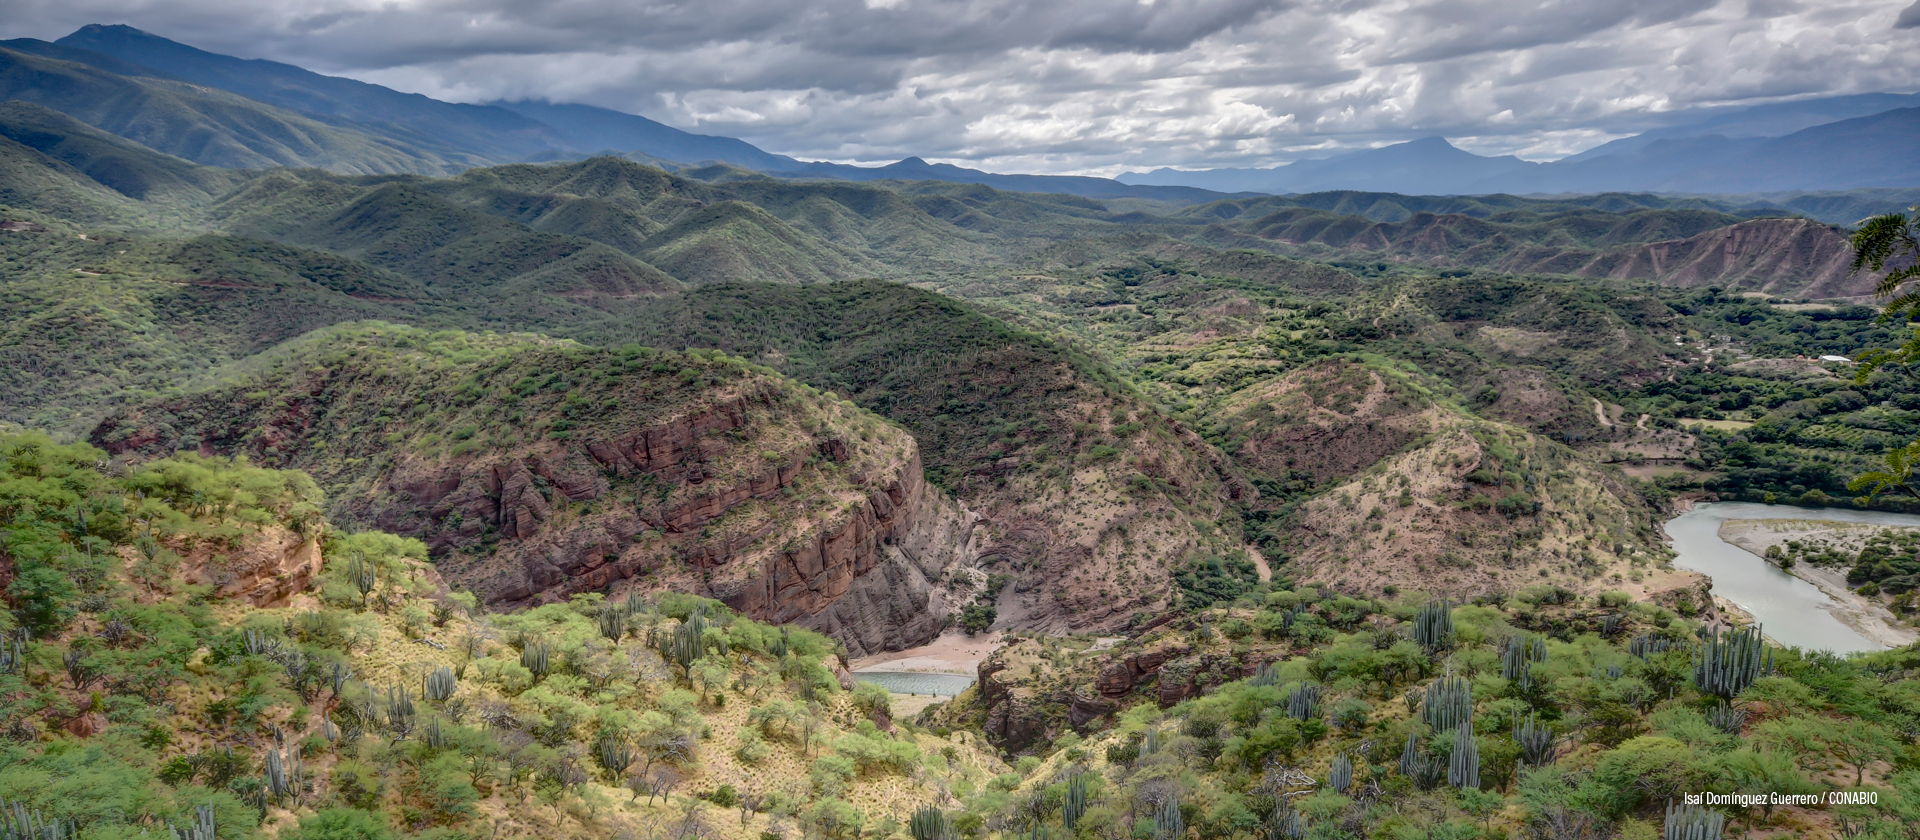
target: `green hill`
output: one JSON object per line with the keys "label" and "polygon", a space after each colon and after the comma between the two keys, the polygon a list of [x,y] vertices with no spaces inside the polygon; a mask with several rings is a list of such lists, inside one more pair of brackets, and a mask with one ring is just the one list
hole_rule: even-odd
{"label": "green hill", "polygon": [[904,426],[918,440],[929,479],[990,519],[984,558],[1019,582],[1003,597],[1002,609],[1018,609],[1029,625],[1116,628],[1172,602],[1172,574],[1185,564],[1243,552],[1236,499],[1249,492],[1212,448],[1131,393],[1107,367],[1050,338],[1015,328],[945,297],[883,281],[815,285],[713,284],[647,302],[579,337],[594,342],[717,348],[777,368],[815,387],[833,391]]}
{"label": "green hill", "polygon": [[97,128],[196,163],[232,168],[317,167],[355,174],[404,171],[443,172],[461,168],[452,162],[350,129],[330,125],[234,94],[165,79],[123,76],[88,65],[0,48],[0,98],[26,101],[62,112]]}
{"label": "green hill", "polygon": [[914,807],[950,783],[981,787],[1009,768],[964,734],[949,738],[892,723],[888,694],[849,683],[833,642],[805,629],[759,623],[710,600],[682,595],[608,600],[596,593],[516,613],[491,612],[439,579],[418,540],[339,527],[320,513],[327,500],[306,475],[186,454],[122,469],[89,445],[58,445],[39,435],[0,435],[0,501],[9,611],[0,612],[0,793],[10,831],[24,820],[70,837],[130,836],[187,825],[204,837],[358,837],[374,840],[494,832],[550,837],[619,836],[670,824],[736,840],[812,825],[903,824]]}
{"label": "green hill", "polygon": [[[135,200],[174,205],[196,203],[227,191],[249,178],[245,174],[199,166],[179,158],[155,152],[149,148],[93,128],[61,112],[22,101],[0,102],[0,136],[67,166],[96,183]],[[13,177],[6,177],[4,183],[13,183]],[[51,207],[48,212],[62,212]]]}

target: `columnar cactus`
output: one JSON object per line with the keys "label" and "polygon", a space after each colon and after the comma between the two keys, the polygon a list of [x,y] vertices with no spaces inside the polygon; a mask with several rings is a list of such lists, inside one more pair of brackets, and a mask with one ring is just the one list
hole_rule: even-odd
{"label": "columnar cactus", "polygon": [[451,746],[451,738],[443,729],[438,718],[432,718],[422,732],[422,742],[431,749],[437,751],[444,750]]}
{"label": "columnar cactus", "polygon": [[1159,803],[1154,813],[1154,836],[1160,840],[1170,840],[1184,835],[1186,827],[1180,809],[1177,795],[1169,795]]}
{"label": "columnar cactus", "polygon": [[19,628],[10,637],[0,642],[0,674],[16,674],[23,673],[27,662],[27,651],[28,633],[25,628]]}
{"label": "columnar cactus", "polygon": [[520,657],[521,665],[531,673],[536,682],[541,680],[551,672],[551,651],[548,645],[543,642],[528,643],[523,649]]}
{"label": "columnar cactus", "polygon": [[211,803],[196,806],[193,821],[182,825],[175,825],[169,820],[165,823],[174,840],[216,840],[217,835]]}
{"label": "columnar cactus", "polygon": [[1248,684],[1255,687],[1278,686],[1283,683],[1276,663],[1264,663],[1258,666],[1253,676],[1248,679]]}
{"label": "columnar cactus", "polygon": [[368,603],[368,597],[377,584],[376,568],[366,560],[363,554],[356,552],[349,557],[346,573],[349,581],[362,595],[361,609],[365,609]]}
{"label": "columnar cactus", "polygon": [[1538,637],[1506,637],[1501,644],[1502,670],[1502,678],[1509,680],[1519,680],[1528,669],[1531,663],[1544,663],[1548,657],[1544,640]]}
{"label": "columnar cactus", "polygon": [[1706,721],[1715,728],[1729,735],[1739,735],[1748,719],[1748,713],[1744,710],[1728,705],[1716,705],[1708,710],[1705,714]]}
{"label": "columnar cactus", "polygon": [[1455,605],[1444,598],[1424,604],[1414,618],[1412,632],[1414,640],[1429,651],[1448,650],[1453,646],[1455,633],[1451,613]]}
{"label": "columnar cactus", "polygon": [[1472,722],[1469,717],[1456,731],[1454,746],[1449,758],[1447,777],[1449,785],[1457,789],[1476,788],[1480,787],[1480,758],[1473,734]]}
{"label": "columnar cactus", "polygon": [[1675,805],[1670,802],[1666,808],[1663,834],[1664,840],[1719,840],[1723,832],[1725,821],[1724,815],[1697,805]]}
{"label": "columnar cactus", "polygon": [[1301,721],[1317,720],[1320,716],[1321,710],[1322,691],[1318,685],[1311,683],[1302,683],[1287,698],[1287,712],[1288,716]]}
{"label": "columnar cactus", "polygon": [[398,739],[405,739],[412,731],[416,716],[416,707],[405,688],[390,688],[386,700],[386,714],[389,728]]}
{"label": "columnar cactus", "polygon": [[1541,767],[1553,763],[1557,755],[1557,739],[1554,732],[1548,727],[1538,724],[1535,714],[1529,713],[1524,720],[1515,722],[1513,737],[1521,751],[1520,760],[1523,765],[1531,767]]}
{"label": "columnar cactus", "polygon": [[1088,804],[1090,787],[1088,774],[1076,774],[1069,779],[1062,806],[1062,826],[1069,831],[1074,830],[1080,818],[1085,814]]}
{"label": "columnar cactus", "polygon": [[1402,775],[1413,781],[1421,790],[1430,790],[1436,787],[1446,779],[1449,770],[1447,761],[1439,756],[1428,753],[1419,748],[1417,734],[1410,733],[1408,739],[1399,759],[1399,769]]}
{"label": "columnar cactus", "polygon": [[632,745],[627,739],[616,734],[607,733],[601,736],[596,742],[594,755],[597,763],[617,779],[636,758]]}
{"label": "columnar cactus", "polygon": [[1679,644],[1669,638],[1642,634],[1633,637],[1629,642],[1628,653],[1644,661],[1650,656],[1678,648]]}
{"label": "columnar cactus", "polygon": [[39,812],[27,809],[23,802],[8,802],[0,799],[0,840],[72,840],[77,834],[72,820],[62,821],[56,818],[51,820],[44,819]]}
{"label": "columnar cactus", "polygon": [[1306,836],[1307,826],[1301,813],[1293,809],[1288,804],[1284,803],[1276,807],[1269,819],[1266,833],[1266,840],[1295,840]]}
{"label": "columnar cactus", "polygon": [[458,681],[453,671],[445,666],[440,666],[423,679],[423,695],[432,702],[441,703],[452,697],[456,690]]}
{"label": "columnar cactus", "polygon": [[1334,791],[1341,794],[1346,794],[1351,787],[1353,779],[1353,764],[1351,758],[1343,753],[1333,759],[1328,778],[1329,784]]}
{"label": "columnar cactus", "polygon": [[1723,633],[1715,632],[1696,648],[1694,655],[1694,682],[1702,692],[1730,700],[1754,682],[1771,662],[1758,626],[1749,626]]}
{"label": "columnar cactus", "polygon": [[629,614],[621,607],[609,606],[599,610],[595,616],[597,628],[603,637],[610,641],[617,642],[624,636],[626,629],[626,620]]}
{"label": "columnar cactus", "polygon": [[948,817],[941,809],[930,805],[917,808],[910,817],[909,830],[914,840],[954,840],[956,835]]}
{"label": "columnar cactus", "polygon": [[1473,707],[1471,686],[1466,679],[1449,674],[1428,687],[1422,698],[1421,717],[1438,733],[1454,729],[1471,718]]}

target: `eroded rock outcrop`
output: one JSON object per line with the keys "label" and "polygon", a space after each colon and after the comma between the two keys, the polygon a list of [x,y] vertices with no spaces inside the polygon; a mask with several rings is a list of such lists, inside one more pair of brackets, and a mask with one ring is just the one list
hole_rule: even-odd
{"label": "eroded rock outcrop", "polygon": [[185,582],[214,587],[214,594],[246,602],[258,607],[283,607],[294,594],[309,589],[322,567],[322,557],[317,536],[300,534],[275,526],[238,541],[230,550],[215,552],[203,545],[186,553],[179,574]]}
{"label": "eroded rock outcrop", "polygon": [[976,517],[925,481],[917,444],[905,431],[838,399],[727,359],[641,350],[608,351],[521,337],[471,338],[472,348],[428,346],[420,335],[397,329],[325,344],[255,380],[129,411],[100,424],[91,439],[114,454],[137,459],[194,447],[206,454],[244,454],[263,465],[308,469],[328,492],[330,520],[421,538],[447,581],[507,608],[559,601],[577,594],[671,589],[713,597],[756,619],[815,627],[842,641],[855,656],[920,644],[939,634],[950,608],[936,582],[951,565],[973,561]]}

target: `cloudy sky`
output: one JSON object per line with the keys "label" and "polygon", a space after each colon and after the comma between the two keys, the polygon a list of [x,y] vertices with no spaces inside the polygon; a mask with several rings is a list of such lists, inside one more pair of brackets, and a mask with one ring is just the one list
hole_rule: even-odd
{"label": "cloudy sky", "polygon": [[1262,166],[1436,133],[1475,152],[1549,160],[1671,119],[1677,112],[1833,94],[1920,90],[1920,3],[1909,0],[687,0],[0,0],[0,36],[55,39],[86,23],[124,23],[217,52],[274,59],[459,102],[544,97],[636,112],[688,130],[742,137],[766,149],[805,159],[882,163],[910,155],[998,171],[1105,174],[1156,167]]}

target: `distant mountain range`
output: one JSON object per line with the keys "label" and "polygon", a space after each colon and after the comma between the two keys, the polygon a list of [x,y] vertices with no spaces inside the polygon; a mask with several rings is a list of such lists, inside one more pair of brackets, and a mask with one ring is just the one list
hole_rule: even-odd
{"label": "distant mountain range", "polygon": [[1306,193],[1330,190],[1357,190],[1439,195],[1596,193],[1618,191],[1712,194],[1920,187],[1920,95],[1872,94],[1747,108],[1693,123],[1660,128],[1545,164],[1510,156],[1488,157],[1468,153],[1436,137],[1266,169],[1158,170],[1120,175],[1119,182],[1137,185],[1190,186],[1225,192]]}
{"label": "distant mountain range", "polygon": [[579,159],[608,152],[671,168],[720,163],[781,177],[861,181],[934,180],[1101,198],[1138,197],[1193,204],[1225,197],[1188,186],[1126,185],[1110,179],[989,173],[910,158],[882,168],[805,161],[767,152],[739,139],[690,133],[639,116],[587,105],[524,101],[460,105],[345,78],[326,76],[284,63],[219,55],[123,25],[89,25],[54,43],[27,38],[0,42],[0,98],[29,102],[65,112],[93,126],[197,163],[235,168],[312,167],[353,174],[410,173],[444,175],[483,165]]}
{"label": "distant mountain range", "polygon": [[[56,42],[22,39],[0,42],[0,98],[50,107],[90,125],[192,162],[229,168],[312,167],[347,174],[449,174],[502,163],[576,160],[608,152],[672,170],[698,170],[702,177],[944,182],[1099,199],[1140,198],[1190,205],[1247,195],[1358,191],[1420,195],[1684,193],[1726,196],[1920,187],[1920,94],[1870,94],[1746,108],[1658,128],[1551,163],[1475,155],[1436,137],[1268,169],[1158,170],[1107,178],[990,173],[912,157],[878,168],[804,161],[765,151],[739,139],[686,132],[640,116],[587,105],[529,101],[455,104],[276,62],[219,55],[123,25],[89,25]],[[1830,222],[1851,222],[1855,212],[1888,210],[1881,196],[1822,199],[1818,213],[1790,206],[1796,195],[1732,202],[1761,210],[1787,208]]]}

